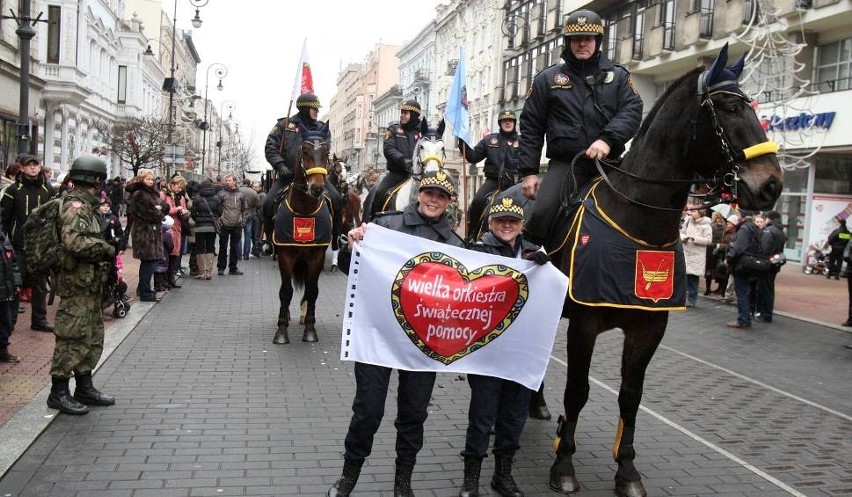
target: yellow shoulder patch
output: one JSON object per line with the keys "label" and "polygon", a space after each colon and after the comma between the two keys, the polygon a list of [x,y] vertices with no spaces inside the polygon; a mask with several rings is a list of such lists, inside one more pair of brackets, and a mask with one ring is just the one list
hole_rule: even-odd
{"label": "yellow shoulder patch", "polygon": [[632,79],[632,76],[628,76],[628,78],[627,82],[629,86],[634,93],[635,95],[639,95],[639,92],[635,84]]}
{"label": "yellow shoulder patch", "polygon": [[528,88],[527,92],[524,98],[528,100],[531,96],[533,92],[533,85],[531,84]]}
{"label": "yellow shoulder patch", "polygon": [[385,133],[384,136],[384,140],[387,140],[391,138],[392,137],[392,133],[390,129],[388,128]]}

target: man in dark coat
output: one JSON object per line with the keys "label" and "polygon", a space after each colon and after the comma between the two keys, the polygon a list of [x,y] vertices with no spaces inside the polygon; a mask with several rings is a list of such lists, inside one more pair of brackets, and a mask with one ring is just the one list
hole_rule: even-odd
{"label": "man in dark coat", "polygon": [[[628,141],[634,136],[641,122],[643,103],[628,71],[621,66],[613,64],[601,51],[604,29],[600,16],[590,10],[578,10],[569,15],[563,30],[565,47],[561,55],[565,63],[547,67],[535,77],[527,95],[520,121],[520,174],[523,178],[524,195],[537,200],[530,220],[525,227],[526,238],[536,244],[543,244],[560,206],[563,185],[567,180],[569,195],[598,175],[594,160],[620,157]],[[547,136],[547,156],[550,160],[548,175],[539,188],[538,172],[545,136]],[[584,154],[571,169],[571,161],[579,154]]]}
{"label": "man in dark coat", "polygon": [[[354,367],[356,391],[353,407],[353,414],[345,441],[344,468],[341,476],[327,493],[327,497],[348,497],[358,481],[363,463],[371,453],[374,437],[382,421],[392,368],[357,362]],[[396,453],[397,451],[394,496],[412,496],[411,478],[417,455],[423,444],[423,426],[428,414],[427,409],[436,377],[435,372],[420,372],[399,370],[397,417],[394,424],[397,430]],[[374,223],[389,229],[458,247],[464,247],[466,243],[451,229],[446,210],[457,191],[454,181],[443,172],[427,172],[420,184],[417,202],[408,206],[402,211],[390,211],[376,218]],[[363,225],[348,232],[350,245],[362,239],[368,225]]]}
{"label": "man in dark coat", "polygon": [[733,271],[738,312],[737,319],[726,324],[731,328],[751,328],[750,289],[750,280],[753,276],[749,271],[737,268],[737,261],[744,253],[759,254],[761,249],[760,242],[761,237],[760,230],[753,220],[754,212],[739,210],[740,221],[726,253],[726,259],[728,266]]}
{"label": "man in dark coat", "polygon": [[387,173],[376,187],[371,204],[365,206],[365,211],[369,213],[367,221],[371,220],[378,212],[391,209],[387,202],[388,192],[410,178],[416,144],[420,139],[420,122],[421,108],[419,103],[415,100],[407,100],[400,106],[400,121],[390,123],[384,135],[383,152],[387,162]]}
{"label": "man in dark coat", "polygon": [[842,263],[842,255],[846,246],[850,241],[850,233],[847,228],[845,219],[838,219],[839,227],[832,231],[827,238],[827,242],[831,249],[828,258],[828,264],[829,272],[826,276],[829,278],[833,276],[839,280]]}
{"label": "man in dark coat", "polygon": [[[757,280],[757,298],[756,307],[759,314],[754,319],[759,322],[771,323],[774,311],[775,289],[775,279],[780,270],[781,266],[773,265],[768,272],[759,276]],[[786,239],[781,222],[781,216],[776,210],[764,212],[765,225],[761,233],[761,254],[770,257],[783,252]]]}
{"label": "man in dark coat", "polygon": [[23,226],[32,211],[49,200],[55,195],[55,191],[43,174],[38,159],[31,155],[24,155],[18,158],[21,168],[15,183],[6,189],[0,202],[3,228],[11,240],[15,256],[23,275],[23,286],[32,288],[31,305],[31,329],[36,331],[53,332],[53,327],[47,322],[47,300],[46,281],[43,276],[36,276],[27,270],[26,256],[24,251]]}
{"label": "man in dark coat", "polygon": [[499,132],[487,135],[473,149],[465,142],[459,138],[459,148],[468,163],[475,164],[483,160],[485,161],[483,173],[485,180],[472,199],[468,213],[467,232],[468,240],[474,241],[479,233],[487,198],[490,194],[499,189],[501,165],[504,169],[504,176],[517,177],[517,154],[519,145],[516,124],[517,118],[515,112],[508,110],[502,110],[498,116]]}

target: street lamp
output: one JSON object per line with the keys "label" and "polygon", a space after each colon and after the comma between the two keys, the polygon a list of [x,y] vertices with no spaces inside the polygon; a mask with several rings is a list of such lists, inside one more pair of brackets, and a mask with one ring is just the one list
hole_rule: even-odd
{"label": "street lamp", "polygon": [[15,16],[13,9],[11,16],[1,15],[1,19],[14,19],[18,24],[16,31],[20,41],[20,83],[17,149],[19,155],[30,151],[29,143],[30,137],[29,109],[30,71],[30,41],[36,34],[32,25],[39,22],[47,23],[50,21],[41,19],[43,12],[40,12],[35,19],[30,18],[31,8],[31,0],[20,0],[20,17]]}
{"label": "street lamp", "polygon": [[202,25],[202,20],[199,14],[199,8],[205,6],[210,0],[189,0],[196,8],[194,17],[191,21],[192,26],[195,28],[200,28]]}
{"label": "street lamp", "polygon": [[215,62],[208,66],[206,73],[204,105],[204,119],[200,126],[203,131],[202,158],[202,175],[206,167],[206,135],[209,128],[209,123],[207,122],[208,94],[210,74],[210,70],[214,69],[214,74],[219,80],[217,88],[220,92],[223,88],[222,79],[228,75],[228,68],[223,64]]}
{"label": "street lamp", "polygon": [[218,153],[218,169],[221,173],[221,159],[223,142],[222,131],[222,124],[224,120],[225,113],[227,112],[229,121],[233,119],[232,113],[236,106],[234,102],[230,100],[224,100],[221,105],[219,117],[220,117],[219,124],[219,139],[217,143]]}

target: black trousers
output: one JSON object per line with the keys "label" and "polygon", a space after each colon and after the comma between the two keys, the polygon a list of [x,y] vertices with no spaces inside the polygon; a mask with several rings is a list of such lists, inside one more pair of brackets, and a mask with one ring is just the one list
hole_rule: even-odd
{"label": "black trousers", "polygon": [[222,227],[219,233],[219,248],[217,266],[218,270],[224,270],[226,266],[232,271],[238,270],[238,259],[241,247],[240,247],[243,229],[240,225],[233,227]]}
{"label": "black trousers", "polygon": [[389,171],[377,186],[375,192],[372,203],[369,207],[370,216],[369,218],[371,221],[377,212],[381,212],[385,210],[395,210],[395,206],[391,205],[385,206],[387,192],[397,185],[408,179],[410,175],[406,173],[394,171]]}
{"label": "black trousers", "polygon": [[467,230],[467,239],[475,241],[480,231],[486,231],[488,229],[482,230],[483,212],[487,207],[486,202],[489,195],[498,189],[498,182],[496,178],[488,177],[482,184],[475,194],[472,200],[468,211]]}
{"label": "black trousers", "polygon": [[469,424],[467,430],[465,448],[461,453],[462,457],[470,456],[481,458],[486,456],[489,443],[489,433],[493,425],[495,433],[493,452],[496,456],[513,456],[520,446],[519,442],[528,414],[531,390],[515,382],[494,377],[468,374],[468,381],[471,388],[471,396],[469,412]]}
{"label": "black trousers", "polygon": [[549,163],[549,170],[540,183],[532,214],[524,229],[531,242],[538,244],[542,244],[553,226],[560,208],[563,197],[563,185],[568,182],[565,188],[565,196],[569,197],[598,175],[596,167],[592,161],[584,158],[577,161],[572,171],[570,160],[552,159]]}
{"label": "black trousers", "polygon": [[[352,408],[353,414],[345,441],[345,460],[352,462],[363,462],[371,453],[375,434],[379,428],[384,414],[384,410],[392,369],[385,367],[356,362],[354,368],[356,383],[356,393]],[[399,381],[397,400],[397,416],[394,423],[397,431],[396,446],[397,464],[415,465],[417,454],[423,445],[424,423],[428,415],[427,409],[437,375],[433,372],[417,372],[398,370]]]}
{"label": "black trousers", "polygon": [[138,297],[145,299],[151,299],[157,295],[152,288],[152,280],[154,273],[155,266],[157,265],[158,260],[141,260],[139,268],[139,279],[136,292]]}
{"label": "black trousers", "polygon": [[773,315],[775,295],[775,280],[780,268],[772,267],[769,272],[759,277],[757,281],[757,302],[756,309],[761,315],[761,320],[771,320]]}
{"label": "black trousers", "polygon": [[25,269],[27,266],[26,254],[22,247],[13,249],[15,257],[23,276],[23,285],[32,288],[31,301],[31,325],[41,325],[47,323],[47,290],[45,277],[41,276],[37,277]]}

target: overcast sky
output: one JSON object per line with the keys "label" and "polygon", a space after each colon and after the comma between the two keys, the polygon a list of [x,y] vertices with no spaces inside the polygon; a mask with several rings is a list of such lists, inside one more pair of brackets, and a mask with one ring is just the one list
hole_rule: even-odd
{"label": "overcast sky", "polygon": [[[193,29],[190,22],[196,11],[189,0],[178,0],[177,29],[192,29],[194,42],[202,61],[197,69],[197,92],[203,97],[207,70],[211,63],[218,62],[226,66],[229,72],[222,82],[224,89],[220,92],[216,90],[217,80],[211,80],[207,95],[218,110],[226,99],[235,102],[234,119],[239,122],[243,140],[252,140],[254,154],[264,165],[263,146],[267,135],[278,118],[286,114],[295,78],[303,40],[307,37],[308,52],[316,92],[326,111],[334,93],[339,69],[349,62],[361,62],[373,46],[378,42],[401,45],[410,40],[434,17],[435,7],[441,0],[296,0],[212,0],[199,11],[204,24],[199,29]],[[163,7],[171,18],[175,3],[170,0],[163,0]]]}

